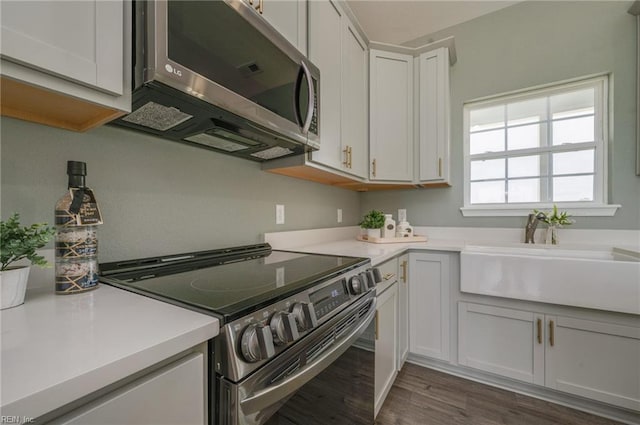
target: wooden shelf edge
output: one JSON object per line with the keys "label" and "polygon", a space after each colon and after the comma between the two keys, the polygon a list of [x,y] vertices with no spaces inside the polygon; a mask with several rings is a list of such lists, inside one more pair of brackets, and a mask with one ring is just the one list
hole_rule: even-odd
{"label": "wooden shelf edge", "polygon": [[44,88],[33,86],[1,75],[0,80],[1,97],[0,102],[0,115],[73,131],[84,132],[104,124],[125,114],[123,111],[99,105],[67,95],[51,91]]}
{"label": "wooden shelf edge", "polygon": [[362,192],[392,190],[401,190],[423,188],[431,188],[450,187],[449,183],[429,183],[415,184],[411,183],[367,182],[363,182],[356,180],[305,164],[286,166],[279,168],[263,168],[264,171],[332,186],[348,190]]}

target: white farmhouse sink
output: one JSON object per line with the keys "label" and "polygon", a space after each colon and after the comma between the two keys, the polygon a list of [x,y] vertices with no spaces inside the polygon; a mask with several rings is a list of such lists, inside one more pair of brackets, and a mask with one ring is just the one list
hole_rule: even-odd
{"label": "white farmhouse sink", "polygon": [[510,246],[466,246],[461,253],[461,291],[471,293],[611,311],[635,314],[640,314],[640,258],[627,251],[612,249],[601,249],[540,245],[514,244]]}

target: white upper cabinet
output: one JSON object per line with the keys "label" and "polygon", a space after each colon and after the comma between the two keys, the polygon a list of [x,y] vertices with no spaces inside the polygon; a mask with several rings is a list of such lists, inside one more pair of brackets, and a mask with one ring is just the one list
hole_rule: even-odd
{"label": "white upper cabinet", "polygon": [[124,90],[123,81],[124,67],[123,42],[124,30],[123,10],[124,6],[122,1],[3,1],[1,6],[2,18],[2,57],[15,62],[120,96]]}
{"label": "white upper cabinet", "polygon": [[299,51],[306,55],[307,51],[307,2],[303,0],[245,0],[246,2],[255,7],[270,24],[292,44],[297,47]]}
{"label": "white upper cabinet", "polygon": [[449,183],[450,165],[450,104],[449,81],[449,56],[448,49],[444,47],[421,54],[418,58],[419,64],[419,165],[419,181],[427,183]]}
{"label": "white upper cabinet", "polygon": [[413,56],[371,49],[370,54],[370,169],[369,177],[372,181],[411,182],[413,178],[413,154],[414,150],[413,125]]}
{"label": "white upper cabinet", "polygon": [[355,30],[340,7],[331,0],[309,2],[309,59],[321,70],[320,93],[320,129],[321,149],[312,153],[311,161],[362,178],[366,178],[368,157],[367,140],[367,49],[365,43]]}
{"label": "white upper cabinet", "polygon": [[320,114],[319,112],[321,149],[312,153],[312,160],[333,168],[340,169],[346,158],[342,160],[341,151],[341,101],[342,79],[342,12],[332,1],[311,1],[309,5],[309,59],[321,70],[320,93]]}
{"label": "white upper cabinet", "polygon": [[131,9],[122,0],[104,1],[97,0],[77,1],[1,1],[1,33],[2,115],[76,131],[84,131],[114,119],[131,109],[130,77],[131,73]]}
{"label": "white upper cabinet", "polygon": [[342,148],[347,154],[346,163],[347,171],[363,178],[367,176],[368,168],[368,149],[367,126],[368,111],[367,104],[367,49],[364,42],[350,24],[344,26],[343,50],[342,131]]}

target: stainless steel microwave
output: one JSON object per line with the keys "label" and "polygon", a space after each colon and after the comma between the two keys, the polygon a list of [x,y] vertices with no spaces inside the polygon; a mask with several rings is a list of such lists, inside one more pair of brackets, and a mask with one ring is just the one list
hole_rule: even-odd
{"label": "stainless steel microwave", "polygon": [[305,153],[319,148],[319,116],[320,70],[260,16],[256,10],[243,0],[209,0],[177,1],[134,1],[132,113],[113,122],[118,125],[157,135],[164,138],[258,161]]}

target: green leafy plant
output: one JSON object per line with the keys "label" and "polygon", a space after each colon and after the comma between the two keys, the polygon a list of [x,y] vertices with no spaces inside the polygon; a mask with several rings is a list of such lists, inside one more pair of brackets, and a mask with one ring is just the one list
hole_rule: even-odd
{"label": "green leafy plant", "polygon": [[47,227],[47,223],[38,223],[25,227],[21,226],[19,220],[19,214],[15,213],[6,222],[0,220],[0,271],[6,270],[10,264],[25,258],[29,260],[33,265],[44,267],[49,266],[44,257],[36,254],[36,250],[45,246],[47,242],[51,240],[55,233],[55,229]]}
{"label": "green leafy plant", "polygon": [[554,204],[551,212],[545,212],[534,210],[534,212],[540,220],[547,224],[551,226],[564,226],[573,224],[574,220],[570,219],[571,216],[565,211],[561,212],[558,212],[557,206]]}
{"label": "green leafy plant", "polygon": [[359,224],[361,228],[370,229],[380,229],[384,227],[385,217],[383,212],[375,210],[372,210],[366,214],[363,219]]}

